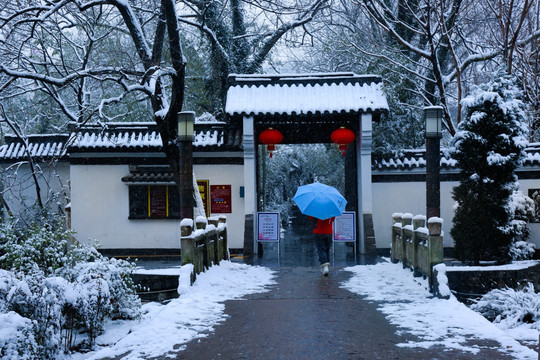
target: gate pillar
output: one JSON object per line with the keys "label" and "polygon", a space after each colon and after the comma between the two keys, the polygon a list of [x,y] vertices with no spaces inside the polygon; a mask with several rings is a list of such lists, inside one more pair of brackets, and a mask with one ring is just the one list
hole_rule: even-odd
{"label": "gate pillar", "polygon": [[361,141],[357,142],[358,166],[359,171],[358,182],[358,206],[359,242],[358,247],[360,253],[367,254],[376,254],[376,247],[372,214],[373,213],[372,196],[371,161],[372,141],[372,113],[361,113]]}
{"label": "gate pillar", "polygon": [[244,231],[244,246],[243,253],[248,256],[257,253],[257,247],[256,243],[257,239],[256,233],[257,229],[255,216],[256,212],[256,157],[254,131],[254,120],[253,116],[243,116],[243,135],[244,157],[244,186],[245,190],[244,207],[245,220]]}

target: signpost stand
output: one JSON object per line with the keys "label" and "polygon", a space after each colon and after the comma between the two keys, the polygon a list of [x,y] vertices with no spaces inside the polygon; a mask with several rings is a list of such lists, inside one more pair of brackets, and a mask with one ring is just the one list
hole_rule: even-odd
{"label": "signpost stand", "polygon": [[[335,243],[340,243],[353,242],[354,246],[353,249],[355,258],[356,256],[356,212],[345,212],[341,215],[336,217],[334,221],[333,234],[333,248],[335,245]],[[333,256],[335,253],[334,248],[333,250]]]}
{"label": "signpost stand", "polygon": [[258,244],[265,243],[277,243],[278,255],[278,262],[279,264],[280,252],[280,223],[279,219],[280,217],[279,213],[275,212],[258,212],[257,225],[257,238]]}

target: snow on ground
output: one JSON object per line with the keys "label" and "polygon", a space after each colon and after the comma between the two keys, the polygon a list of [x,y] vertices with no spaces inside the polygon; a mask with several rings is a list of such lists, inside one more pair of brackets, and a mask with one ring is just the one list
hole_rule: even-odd
{"label": "snow on ground", "polygon": [[98,350],[85,354],[73,354],[68,357],[74,360],[99,359],[123,355],[122,360],[135,360],[167,355],[183,348],[174,345],[184,344],[197,337],[204,337],[206,332],[212,331],[213,327],[226,319],[224,300],[238,299],[248,294],[268,291],[267,287],[275,283],[273,271],[267,268],[222,261],[219,266],[214,266],[198,276],[193,286],[189,287],[183,286],[181,280],[181,296],[165,305],[153,302],[143,305],[143,317],[137,321],[113,321],[107,324],[103,335],[97,338],[96,342]]}
{"label": "snow on ground", "polygon": [[400,333],[416,336],[419,340],[400,344],[397,346],[426,348],[439,345],[447,349],[455,349],[476,354],[480,349],[467,344],[467,339],[491,339],[501,343],[499,348],[518,359],[538,360],[538,353],[522,345],[510,336],[517,336],[521,339],[538,339],[538,331],[530,328],[526,329],[522,327],[511,332],[497,327],[482,316],[472,310],[452,296],[447,300],[431,297],[428,288],[428,282],[422,278],[414,278],[410,269],[403,269],[402,264],[393,264],[389,262],[384,262],[374,265],[363,265],[345,268],[355,275],[341,285],[346,289],[357,294],[366,295],[368,300],[377,301],[380,310],[392,324],[398,327]]}

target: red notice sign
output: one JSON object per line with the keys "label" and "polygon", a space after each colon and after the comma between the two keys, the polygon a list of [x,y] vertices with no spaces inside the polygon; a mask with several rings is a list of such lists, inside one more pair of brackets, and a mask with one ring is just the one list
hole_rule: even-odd
{"label": "red notice sign", "polygon": [[211,213],[232,213],[231,198],[231,185],[211,185],[210,188]]}

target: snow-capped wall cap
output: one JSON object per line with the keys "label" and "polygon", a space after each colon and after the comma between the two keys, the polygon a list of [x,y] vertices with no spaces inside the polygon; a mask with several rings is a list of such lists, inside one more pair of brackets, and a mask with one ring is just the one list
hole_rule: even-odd
{"label": "snow-capped wall cap", "polygon": [[397,212],[393,213],[392,216],[393,218],[402,217],[403,213]]}
{"label": "snow-capped wall cap", "polygon": [[404,227],[403,225],[403,230],[415,231],[414,230],[413,225],[405,225]]}
{"label": "snow-capped wall cap", "polygon": [[[163,151],[163,147],[161,135],[155,122],[128,122],[124,123],[82,124],[69,124],[70,138],[69,152],[87,152],[126,151],[159,152]],[[202,121],[194,123],[194,136],[193,145],[195,151],[210,151],[219,149],[221,151],[239,151],[243,149],[242,144],[241,127],[215,121]]]}
{"label": "snow-capped wall cap", "polygon": [[413,219],[414,220],[426,220],[426,216],[424,215],[415,215]]}
{"label": "snow-capped wall cap", "polygon": [[206,227],[206,229],[204,230],[208,231],[206,232],[216,230],[216,226],[212,224],[208,224]]}
{"label": "snow-capped wall cap", "polygon": [[[5,144],[0,146],[0,161],[4,160],[15,161],[26,160],[28,157],[28,153],[33,158],[39,161],[41,160],[60,159],[67,159],[67,144],[69,140],[69,136],[66,134],[51,134],[31,135],[25,136],[22,140],[15,135],[6,134],[4,137]],[[27,149],[26,144],[28,144],[28,152]]]}
{"label": "snow-capped wall cap", "polygon": [[[425,149],[403,149],[405,150],[395,151],[389,155],[374,155],[372,158],[372,170],[377,171],[394,171],[399,170],[404,172],[412,170],[425,169],[426,165],[425,154]],[[525,150],[525,158],[522,164],[522,168],[526,169],[532,167],[538,167],[540,164],[540,143],[530,143]],[[451,157],[456,148],[450,147],[441,149],[440,158],[440,165],[441,171],[452,170],[458,170],[457,160]]]}
{"label": "snow-capped wall cap", "polygon": [[409,213],[404,213],[403,215],[402,213],[402,218],[405,219],[413,219],[413,214]]}
{"label": "snow-capped wall cap", "polygon": [[185,218],[181,220],[180,226],[183,227],[192,227],[193,229],[193,220],[188,218]]}
{"label": "snow-capped wall cap", "polygon": [[360,75],[348,73],[280,74],[269,75],[265,74],[252,75],[236,74],[229,75],[228,81],[229,85],[225,110],[228,115],[289,115],[335,113],[385,112],[389,109],[387,100],[383,90],[382,77],[375,75]]}
{"label": "snow-capped wall cap", "polygon": [[443,224],[444,220],[442,218],[438,217],[432,217],[428,219],[428,224],[434,223],[438,223]]}
{"label": "snow-capped wall cap", "polygon": [[206,217],[204,216],[197,216],[195,222],[198,223],[206,223],[208,222]]}
{"label": "snow-capped wall cap", "polygon": [[424,227],[420,227],[415,229],[415,232],[422,233],[422,234],[429,235],[429,231],[428,228]]}

